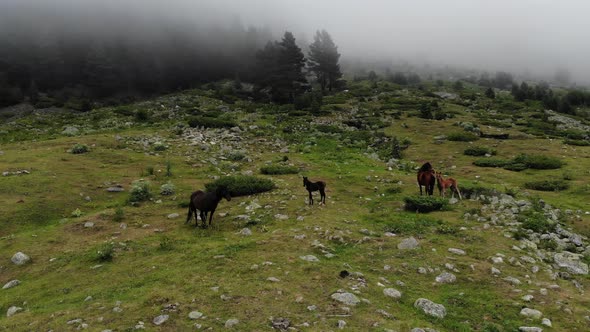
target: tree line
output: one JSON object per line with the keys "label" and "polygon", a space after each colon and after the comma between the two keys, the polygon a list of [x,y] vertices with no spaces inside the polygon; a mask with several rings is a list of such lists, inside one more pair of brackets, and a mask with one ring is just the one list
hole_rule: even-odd
{"label": "tree line", "polygon": [[[244,27],[240,24],[212,28],[179,26],[170,25],[157,28],[140,26],[141,35],[123,30],[119,34],[90,32],[75,34],[57,29],[41,32],[12,23],[10,27],[14,34],[0,33],[0,107],[28,101],[38,107],[63,106],[84,110],[91,108],[90,102],[99,100],[103,103],[124,103],[139,98],[197,87],[205,83],[226,79],[254,83],[256,87],[256,97],[269,99],[276,102],[293,102],[296,97],[309,90],[310,80],[317,81],[321,91],[329,91],[339,86],[341,74],[338,62],[340,54],[327,31],[317,32],[307,57],[303,54],[292,33],[286,32],[281,41],[273,41],[272,32],[267,28]],[[9,22],[0,23],[0,28],[8,28]]]}

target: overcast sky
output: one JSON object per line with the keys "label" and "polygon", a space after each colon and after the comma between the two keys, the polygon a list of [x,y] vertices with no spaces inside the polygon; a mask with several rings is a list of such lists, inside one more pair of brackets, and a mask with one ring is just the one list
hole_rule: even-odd
{"label": "overcast sky", "polygon": [[576,80],[590,82],[590,45],[588,38],[590,31],[590,0],[364,0],[360,1],[344,0],[130,0],[0,0],[0,7],[13,3],[28,4],[31,8],[47,6],[58,12],[77,16],[81,10],[91,15],[100,12],[97,8],[143,16],[155,22],[162,20],[189,19],[201,22],[227,24],[226,18],[239,18],[244,25],[269,26],[279,35],[286,30],[294,32],[301,40],[312,41],[315,30],[326,29],[332,36],[344,57],[361,56],[369,58],[403,58],[417,63],[446,64],[493,70],[503,70],[549,74],[560,68],[569,69]]}

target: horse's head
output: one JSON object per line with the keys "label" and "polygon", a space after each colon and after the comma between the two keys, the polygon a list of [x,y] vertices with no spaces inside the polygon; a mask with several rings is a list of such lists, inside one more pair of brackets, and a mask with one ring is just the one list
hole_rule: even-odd
{"label": "horse's head", "polygon": [[303,179],[303,186],[305,187],[307,182],[309,182],[307,177],[304,176]]}
{"label": "horse's head", "polygon": [[228,201],[231,201],[231,197],[229,189],[225,186],[219,186],[216,191],[218,197],[223,198],[224,198]]}

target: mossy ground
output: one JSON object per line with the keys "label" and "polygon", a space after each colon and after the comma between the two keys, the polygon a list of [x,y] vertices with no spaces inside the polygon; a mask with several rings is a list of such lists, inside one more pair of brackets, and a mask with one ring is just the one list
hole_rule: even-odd
{"label": "mossy ground", "polygon": [[[337,134],[306,131],[312,118],[307,116],[280,121],[285,114],[266,105],[233,104],[232,118],[259,127],[242,133],[245,153],[252,161],[237,161],[238,172],[247,171],[273,180],[277,187],[274,191],[220,202],[211,228],[201,229],[184,223],[189,193],[202,188],[215,177],[234,173],[228,167],[207,162],[215,151],[204,151],[188,144],[179,134],[177,123],[192,116],[181,114],[197,101],[200,109],[215,108],[222,103],[197,90],[128,107],[147,110],[149,122],[121,125],[128,118],[108,108],[74,116],[55,117],[54,124],[41,115],[21,119],[20,130],[8,130],[1,147],[0,171],[29,170],[31,174],[5,176],[0,181],[0,284],[18,278],[22,285],[0,292],[0,313],[15,305],[26,309],[11,318],[0,315],[0,330],[72,330],[77,327],[66,322],[80,317],[94,329],[130,330],[141,320],[149,330],[193,330],[194,322],[186,316],[194,309],[206,315],[196,323],[219,330],[228,318],[239,318],[236,330],[270,330],[270,317],[287,317],[295,327],[309,322],[310,326],[301,330],[333,331],[341,318],[350,330],[409,330],[414,327],[430,327],[444,331],[513,331],[522,325],[540,325],[518,316],[521,308],[530,305],[552,319],[554,331],[586,331],[589,299],[566,280],[551,280],[546,272],[534,273],[505,263],[501,276],[514,276],[526,282],[516,290],[504,280],[491,276],[489,257],[498,253],[517,256],[510,248],[518,241],[505,237],[503,228],[482,229],[482,224],[462,219],[463,212],[481,207],[479,201],[463,200],[449,210],[420,215],[403,210],[403,197],[418,194],[414,168],[429,160],[439,170],[463,183],[514,192],[521,198],[538,197],[559,208],[588,211],[590,147],[564,145],[561,139],[523,134],[523,126],[485,127],[486,132],[510,133],[511,140],[481,139],[475,142],[437,141],[433,137],[460,131],[457,122],[481,123],[487,112],[450,101],[441,102],[441,108],[454,116],[445,120],[427,120],[414,116],[417,112],[405,109],[396,111],[396,103],[352,97],[355,87],[338,98],[339,109],[380,110],[398,112],[397,118],[386,116],[385,134],[412,141],[402,155],[406,168],[390,170],[360,142],[344,143]],[[477,157],[462,154],[472,144],[489,146],[497,151],[497,158],[510,159],[524,152],[559,157],[566,165],[559,169],[515,172],[498,168],[481,168],[471,164]],[[327,181],[327,205],[308,206],[301,176]],[[126,204],[132,181],[143,178],[149,181],[155,198],[136,207]],[[560,192],[538,192],[524,189],[524,182],[550,178],[563,179],[567,172],[570,188]],[[444,268],[445,263],[455,264],[458,283],[440,286],[433,281],[436,274],[417,274],[418,267]],[[286,155],[290,164],[302,170],[299,175],[259,175],[259,168]],[[448,316],[443,319],[429,318],[412,307],[419,296],[446,305]],[[164,138],[169,147],[164,151],[143,150],[119,137],[157,137]],[[347,309],[329,298],[337,290],[359,289],[359,296],[369,301]],[[93,128],[81,136],[64,137],[59,134],[62,123],[74,123]],[[161,327],[150,323],[168,303],[180,306]],[[535,292],[533,304],[523,303],[521,296],[550,284],[561,286],[544,297]],[[421,247],[413,251],[398,251],[397,244],[404,236],[416,236]],[[96,252],[105,243],[113,243],[114,251],[112,261],[96,261]],[[578,233],[589,236],[588,215],[568,222]],[[30,265],[14,266],[9,258],[19,250],[33,257]],[[385,297],[379,284],[399,289],[404,295],[398,302]],[[248,221],[236,218],[254,201],[261,206]],[[160,196],[157,189],[169,181],[177,187],[174,196]],[[76,143],[88,145],[90,152],[77,155],[66,152]],[[126,230],[113,220],[117,208],[123,208]],[[162,104],[166,110],[180,104],[179,117],[157,112]],[[112,194],[105,190],[111,184],[122,184],[128,191]],[[283,152],[271,144],[278,134],[290,152]],[[340,111],[334,111],[314,120],[335,121]],[[339,278],[341,271],[361,272],[363,277]],[[467,256],[455,256],[446,250],[451,247],[465,249]],[[429,99],[412,89],[404,99]],[[322,249],[311,245],[317,239],[334,257],[326,258]],[[299,256],[315,254],[321,262],[305,262]],[[252,237],[238,234],[246,226],[253,231]],[[378,308],[393,314],[394,320],[380,315]],[[590,285],[587,275],[578,279],[587,289]],[[383,236],[393,228],[399,231],[396,237]],[[121,313],[112,311],[117,301],[121,301]],[[76,208],[84,213],[79,218],[71,215]],[[285,127],[302,128],[300,132],[281,130]],[[286,221],[275,218],[276,213],[289,216]],[[84,228],[86,221],[94,221],[94,228]],[[166,176],[167,163],[171,164],[172,176]],[[170,213],[180,213],[180,218],[168,219]],[[97,123],[111,123],[110,128],[98,127]],[[46,131],[19,132],[37,127]],[[480,104],[494,105],[492,101],[480,99]],[[145,171],[153,166],[153,176]]]}

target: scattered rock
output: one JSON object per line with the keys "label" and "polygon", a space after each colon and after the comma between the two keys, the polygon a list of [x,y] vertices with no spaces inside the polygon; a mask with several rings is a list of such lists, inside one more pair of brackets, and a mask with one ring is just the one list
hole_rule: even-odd
{"label": "scattered rock", "polygon": [[8,282],[3,286],[3,289],[8,289],[16,286],[20,284],[20,281],[15,279]]}
{"label": "scattered rock", "polygon": [[19,265],[23,265],[27,263],[31,260],[29,256],[21,252],[18,252],[12,256],[11,260],[14,264]]}
{"label": "scattered rock", "polygon": [[281,318],[273,318],[271,322],[272,327],[275,329],[282,331],[288,330],[290,326],[291,323],[290,323],[289,319],[280,317]]}
{"label": "scattered rock", "polygon": [[542,314],[539,310],[527,308],[523,308],[520,312],[520,315],[528,318],[539,319],[541,319],[543,315]]}
{"label": "scattered rock", "polygon": [[304,256],[300,256],[300,259],[310,262],[319,262],[319,260],[316,256],[312,255],[306,255]]}
{"label": "scattered rock", "polygon": [[543,330],[542,328],[536,327],[519,327],[519,331],[522,332],[542,332]]}
{"label": "scattered rock", "polygon": [[360,301],[357,296],[353,295],[355,294],[349,293],[344,292],[342,293],[335,293],[331,295],[331,298],[337,301],[347,305],[355,305],[359,303],[360,303]]}
{"label": "scattered rock", "polygon": [[401,298],[402,294],[401,292],[393,288],[386,288],[383,290],[383,294],[386,296],[397,300]]}
{"label": "scattered rock", "polygon": [[410,237],[410,238],[403,239],[397,246],[398,249],[403,250],[411,249],[415,249],[419,247],[419,243],[418,242],[414,237]]}
{"label": "scattered rock", "polygon": [[448,248],[448,252],[458,255],[466,255],[466,252],[463,250],[455,248]]}
{"label": "scattered rock", "polygon": [[203,317],[203,313],[202,313],[198,311],[191,311],[188,316],[189,318],[193,320],[198,319],[202,317]]}
{"label": "scattered rock", "polygon": [[554,261],[558,267],[565,269],[568,272],[574,274],[583,274],[588,275],[589,271],[588,265],[584,263],[579,260],[579,255],[574,254],[567,252],[562,252],[554,254]]}
{"label": "scattered rock", "polygon": [[170,219],[174,219],[179,217],[180,215],[177,213],[172,213],[168,215],[167,218]]}
{"label": "scattered rock", "polygon": [[225,327],[227,328],[231,328],[238,324],[240,320],[233,318],[232,319],[228,319],[225,323]]}
{"label": "scattered rock", "polygon": [[12,306],[8,308],[6,316],[9,317],[10,317],[14,315],[19,312],[23,311],[23,308],[14,306]]}
{"label": "scattered rock", "polygon": [[248,228],[242,228],[244,229],[240,230],[239,234],[243,236],[250,236],[252,235],[252,231]]}
{"label": "scattered rock", "polygon": [[454,274],[447,272],[443,272],[435,278],[436,282],[441,283],[453,283],[456,281],[456,277]]}
{"label": "scattered rock", "polygon": [[160,315],[156,317],[152,320],[153,324],[158,326],[162,324],[168,320],[169,319],[169,315]]}
{"label": "scattered rock", "polygon": [[542,323],[540,324],[550,327],[552,327],[552,323],[551,320],[547,318],[543,318],[542,321]]}
{"label": "scattered rock", "polygon": [[446,309],[443,305],[435,303],[427,299],[423,298],[420,298],[415,301],[414,306],[415,307],[422,310],[426,314],[433,317],[442,318],[446,317]]}
{"label": "scattered rock", "polygon": [[124,190],[124,189],[121,185],[117,185],[117,186],[108,187],[106,190],[109,192],[123,192]]}
{"label": "scattered rock", "polygon": [[340,329],[344,329],[346,327],[347,323],[343,320],[338,320],[337,325],[338,328]]}
{"label": "scattered rock", "polygon": [[89,222],[85,222],[84,225],[85,228],[90,228],[94,227],[94,222],[88,221]]}

